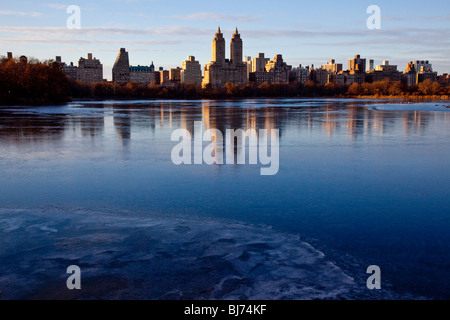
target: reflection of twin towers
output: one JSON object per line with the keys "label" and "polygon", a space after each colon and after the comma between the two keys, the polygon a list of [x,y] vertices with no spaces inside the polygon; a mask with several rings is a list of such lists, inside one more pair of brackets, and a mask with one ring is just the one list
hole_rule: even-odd
{"label": "reflection of twin towers", "polygon": [[[202,101],[201,115],[196,108],[196,110],[181,108],[179,122],[175,127],[189,131],[194,139],[202,140],[202,135],[210,130],[213,130],[211,138],[214,154],[218,163],[225,162],[221,157],[224,153],[235,157],[237,162],[247,158],[246,153],[249,153],[248,158],[251,157],[250,152],[260,144],[260,129],[266,129],[270,139],[276,139],[272,135],[275,129],[280,129],[277,125],[277,113],[272,109],[241,108],[237,107],[231,102],[229,107],[225,106],[217,106],[213,101]],[[236,141],[229,141],[226,134],[227,130],[240,131],[248,135],[241,138],[236,137]],[[201,132],[196,128],[194,128],[196,122],[202,122]],[[173,115],[169,112],[168,118],[173,120]],[[161,114],[161,122],[165,118]],[[222,134],[217,138],[216,133]],[[163,106],[160,111],[163,112]],[[282,131],[278,131],[280,135]]]}
{"label": "reflection of twin towers", "polygon": [[[241,128],[245,130],[252,129],[280,129],[280,138],[286,129],[317,129],[330,136],[337,132],[345,134],[352,140],[367,134],[382,136],[390,131],[401,129],[405,135],[413,132],[420,133],[429,122],[429,114],[418,111],[398,111],[402,115],[392,115],[392,112],[376,111],[358,106],[340,105],[333,103],[327,104],[323,108],[311,107],[293,108],[295,109],[270,107],[261,108],[245,107],[237,107],[235,102],[218,102],[205,100],[201,102],[201,109],[196,102],[177,102],[165,101],[157,105],[152,105],[143,113],[139,111],[140,115],[145,114],[147,121],[138,115],[133,115],[134,111],[126,112],[122,110],[114,114],[114,125],[122,143],[125,147],[131,138],[132,126],[143,126],[147,127],[174,130],[180,128],[185,129],[194,134],[194,122],[202,121],[205,130],[214,129],[224,132],[228,129],[236,129]],[[132,121],[138,117],[140,121]]]}
{"label": "reflection of twin towers", "polygon": [[163,102],[160,107],[159,123],[161,127],[180,128],[185,129],[192,133],[194,132],[194,122],[198,121],[202,121],[205,130],[216,129],[222,131],[233,128],[241,128],[245,130],[252,129],[278,129],[276,124],[277,118],[277,114],[275,110],[269,108],[261,109],[248,109],[240,108],[230,105],[230,107],[225,106],[219,107],[212,101],[202,101],[201,114],[198,108],[192,107],[190,103],[185,104],[181,103]]}

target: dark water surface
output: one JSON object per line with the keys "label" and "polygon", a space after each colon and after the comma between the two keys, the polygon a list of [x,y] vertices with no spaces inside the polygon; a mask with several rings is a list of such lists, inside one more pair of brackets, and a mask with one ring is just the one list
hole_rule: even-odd
{"label": "dark water surface", "polygon": [[[204,101],[132,101],[76,102],[63,107],[0,108],[0,299],[22,298],[153,299],[311,299],[450,298],[450,103],[408,103],[371,100],[282,100]],[[230,129],[280,129],[280,169],[276,176],[260,176],[261,165],[173,165],[171,158],[173,130],[184,128],[193,131],[195,121],[202,121],[205,128]],[[73,263],[82,269],[82,291],[74,292],[66,289],[66,268]],[[379,265],[382,271],[382,291],[369,291],[366,286],[368,265]]]}

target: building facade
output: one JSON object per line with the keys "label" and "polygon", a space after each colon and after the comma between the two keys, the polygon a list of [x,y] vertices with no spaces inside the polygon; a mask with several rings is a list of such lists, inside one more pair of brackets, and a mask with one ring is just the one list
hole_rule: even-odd
{"label": "building facade", "polygon": [[310,73],[309,66],[304,67],[300,64],[298,68],[294,68],[291,72],[292,76],[292,80],[295,82],[299,82],[297,83],[302,84],[310,80]]}
{"label": "building facade", "polygon": [[180,83],[181,81],[181,70],[183,70],[179,67],[175,68],[173,68],[169,69],[169,80],[174,83]]}
{"label": "building facade", "polygon": [[330,73],[327,70],[323,69],[316,69],[311,71],[312,79],[315,82],[323,85],[329,82],[329,77]]}
{"label": "building facade", "polygon": [[90,83],[101,82],[103,81],[103,66],[99,59],[93,58],[92,53],[89,53],[87,59],[83,58],[79,58],[77,73],[77,80],[84,82]]}
{"label": "building facade", "polygon": [[162,85],[168,85],[170,82],[170,74],[169,70],[160,70],[159,73],[159,84]]}
{"label": "building facade", "polygon": [[355,58],[351,59],[349,59],[348,64],[348,70],[350,71],[361,72],[365,72],[366,70],[366,59],[362,59],[360,55],[355,55]]}
{"label": "building facade", "polygon": [[129,67],[130,75],[130,82],[136,82],[145,85],[147,85],[155,81],[155,73],[150,66],[131,66]]}
{"label": "building facade", "polygon": [[326,65],[322,65],[322,69],[327,71],[330,74],[336,74],[342,71],[343,71],[343,65],[341,64],[336,64],[335,60],[333,59],[331,59]]}
{"label": "building facade", "polygon": [[61,67],[66,77],[70,78],[74,80],[77,80],[77,73],[78,67],[73,64],[73,62],[70,63],[70,65],[68,65],[64,62],[62,62],[62,60],[61,56],[56,56],[56,61]]}
{"label": "building facade", "polygon": [[249,81],[250,74],[252,71],[252,67],[253,69],[252,65],[253,61],[252,63],[252,58],[250,56],[246,56],[245,58],[244,56],[244,64],[246,65],[247,69],[247,81]]}
{"label": "building facade", "polygon": [[227,83],[235,84],[239,86],[243,86],[247,84],[247,67],[243,62],[243,42],[237,29],[237,27],[231,40],[230,49],[230,60],[225,59],[225,40],[219,26],[219,28],[212,43],[212,61],[205,65],[203,83],[203,87],[210,86],[217,88],[221,88]]}
{"label": "building facade", "polygon": [[423,72],[433,72],[432,64],[427,60],[421,60],[423,61],[417,60],[414,63],[414,65],[416,72],[420,73]]}
{"label": "building facade", "polygon": [[201,66],[199,62],[200,61],[196,61],[194,56],[189,56],[187,60],[183,61],[182,68],[180,72],[180,74],[181,82],[187,84],[201,85],[202,83],[202,73]]}
{"label": "building facade", "polygon": [[380,65],[376,66],[375,71],[397,71],[398,67],[397,65],[390,65],[389,61],[383,61],[382,65]]}
{"label": "building facade", "polygon": [[127,83],[131,81],[130,72],[129,54],[128,53],[125,48],[121,48],[114,64],[112,71],[113,82],[120,83]]}
{"label": "building facade", "polygon": [[292,66],[287,65],[287,64],[283,59],[282,55],[280,54],[274,56],[274,60],[272,61],[267,62],[265,67],[266,71],[270,73],[271,71],[274,75],[274,83],[289,83],[290,73],[292,69]]}
{"label": "building facade", "polygon": [[407,85],[410,86],[417,84],[417,72],[415,68],[415,64],[411,60],[407,65],[405,69],[405,71],[402,77],[403,82]]}
{"label": "building facade", "polygon": [[258,72],[253,72],[249,74],[249,82],[253,83],[258,86],[264,83],[268,83],[271,84],[275,82],[274,75],[274,73],[273,72],[261,71],[256,71]]}
{"label": "building facade", "polygon": [[263,53],[259,53],[257,57],[252,59],[252,72],[265,71],[266,65],[270,60],[269,58],[265,58],[265,54]]}

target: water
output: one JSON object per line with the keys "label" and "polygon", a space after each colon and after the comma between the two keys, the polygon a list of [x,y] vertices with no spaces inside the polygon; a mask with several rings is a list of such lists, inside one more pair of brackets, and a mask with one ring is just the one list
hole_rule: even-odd
{"label": "water", "polygon": [[[0,108],[0,299],[58,298],[115,299],[119,298],[172,299],[450,299],[450,169],[450,103],[408,103],[374,100],[266,100],[236,101],[131,101],[77,102],[62,106]],[[261,165],[172,165],[171,152],[176,143],[170,140],[174,129],[185,128],[193,132],[194,121],[202,121],[206,128],[280,129],[280,169],[276,176],[260,176]],[[66,268],[73,263],[82,269],[82,291],[74,292],[66,289]],[[368,265],[379,265],[382,271],[382,291],[369,291],[366,286]]]}

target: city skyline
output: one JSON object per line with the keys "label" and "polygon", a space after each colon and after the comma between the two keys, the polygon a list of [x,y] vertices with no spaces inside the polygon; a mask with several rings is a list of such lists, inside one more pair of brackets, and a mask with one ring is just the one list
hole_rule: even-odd
{"label": "city skyline", "polygon": [[438,74],[450,72],[449,15],[446,9],[450,6],[444,1],[435,1],[432,7],[421,6],[419,1],[401,1],[395,4],[385,1],[377,2],[382,11],[382,30],[368,30],[366,24],[368,3],[350,1],[345,5],[334,4],[329,1],[318,4],[286,1],[279,5],[264,1],[245,3],[228,1],[227,6],[199,1],[184,6],[178,0],[169,4],[155,0],[116,0],[106,4],[103,0],[93,4],[86,1],[78,1],[81,11],[81,30],[69,30],[66,26],[68,4],[42,3],[38,4],[28,1],[19,1],[2,5],[0,12],[0,51],[3,56],[7,51],[40,59],[54,59],[55,55],[62,56],[64,62],[76,62],[90,52],[104,63],[105,79],[112,80],[112,68],[119,48],[126,47],[130,54],[130,63],[134,65],[150,65],[153,60],[156,67],[173,68],[179,66],[189,56],[195,56],[202,66],[210,61],[211,32],[220,25],[225,38],[229,40],[237,27],[245,40],[244,56],[256,57],[259,52],[264,52],[269,58],[279,53],[291,65],[322,65],[331,59],[344,64],[355,54],[375,61],[376,66],[386,60],[398,65],[401,71],[410,60],[430,60]]}

